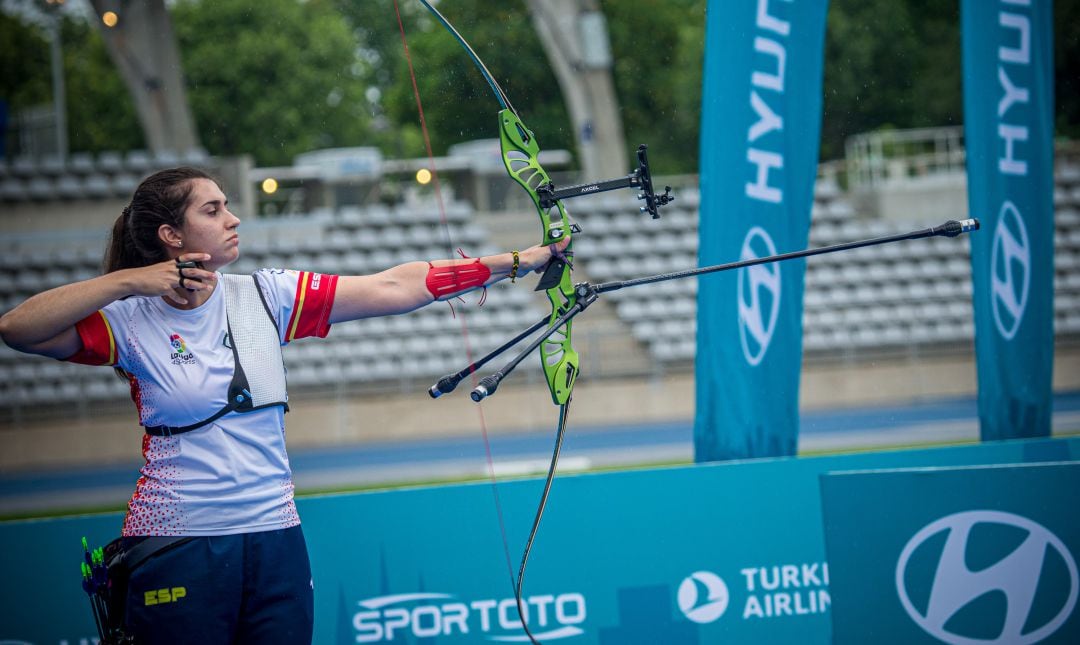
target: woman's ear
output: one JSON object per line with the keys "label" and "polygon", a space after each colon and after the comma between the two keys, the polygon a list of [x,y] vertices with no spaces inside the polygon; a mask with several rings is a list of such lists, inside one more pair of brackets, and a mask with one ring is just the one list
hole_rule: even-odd
{"label": "woman's ear", "polygon": [[166,224],[162,224],[158,230],[158,236],[165,246],[169,248],[182,248],[183,244],[182,238],[178,230],[173,226]]}

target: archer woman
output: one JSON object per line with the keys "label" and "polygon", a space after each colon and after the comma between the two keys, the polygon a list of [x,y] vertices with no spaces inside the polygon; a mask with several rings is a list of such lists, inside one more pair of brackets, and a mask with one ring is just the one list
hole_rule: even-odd
{"label": "archer woman", "polygon": [[[183,167],[158,172],[141,183],[113,227],[102,276],[39,293],[0,318],[0,335],[11,348],[77,363],[114,367],[129,383],[144,433],[142,444],[146,461],[127,509],[117,550],[140,561],[127,579],[118,628],[137,642],[170,643],[309,643],[313,627],[313,585],[285,445],[284,414],[288,403],[280,347],[299,337],[325,337],[335,322],[402,313],[542,267],[561,249],[540,246],[483,258],[409,262],[366,277],[326,275],[266,268],[247,277],[220,273],[240,254],[239,225],[219,184],[201,170]],[[171,589],[168,603],[153,594]]]}

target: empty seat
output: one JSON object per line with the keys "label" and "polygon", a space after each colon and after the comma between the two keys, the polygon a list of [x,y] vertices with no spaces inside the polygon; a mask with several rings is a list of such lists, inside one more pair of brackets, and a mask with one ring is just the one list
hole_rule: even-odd
{"label": "empty seat", "polygon": [[93,156],[89,153],[81,152],[83,153],[74,153],[69,156],[67,166],[67,170],[78,175],[87,175],[95,171],[95,166]]}
{"label": "empty seat", "polygon": [[64,159],[58,155],[52,154],[41,156],[37,166],[37,172],[48,176],[55,177],[63,173],[66,165]]}
{"label": "empty seat", "polygon": [[21,155],[13,159],[9,167],[12,175],[25,178],[30,178],[38,173],[38,165],[35,159],[28,155]]}
{"label": "empty seat", "polygon": [[31,177],[27,185],[27,192],[30,199],[40,201],[45,201],[55,198],[55,183],[50,179],[41,175]]}
{"label": "empty seat", "polygon": [[86,197],[94,199],[99,199],[107,197],[111,195],[113,189],[107,177],[103,174],[96,172],[92,172],[85,177],[83,185],[83,192]]}
{"label": "empty seat", "polygon": [[84,198],[86,195],[83,184],[77,176],[73,175],[63,175],[58,178],[55,188],[56,194],[59,198],[67,200]]}
{"label": "empty seat", "polygon": [[0,180],[0,200],[11,202],[19,202],[29,200],[29,193],[25,181],[18,177],[10,176]]}
{"label": "empty seat", "polygon": [[108,175],[111,175],[122,171],[124,167],[123,157],[120,152],[114,151],[106,151],[99,154],[97,160],[97,168],[102,172]]}
{"label": "empty seat", "polygon": [[186,150],[181,156],[181,160],[183,164],[196,167],[204,165],[210,161],[210,157],[206,150],[200,147],[199,147]]}
{"label": "empty seat", "polygon": [[150,162],[152,167],[160,169],[180,166],[183,162],[181,156],[176,152],[172,150],[162,150],[154,153]]}
{"label": "empty seat", "polygon": [[133,150],[127,152],[124,158],[124,166],[127,171],[141,176],[150,172],[154,167],[153,159],[148,151],[142,150]]}
{"label": "empty seat", "polygon": [[140,181],[133,175],[126,173],[120,173],[113,176],[110,181],[113,195],[120,197],[130,197],[134,192]]}

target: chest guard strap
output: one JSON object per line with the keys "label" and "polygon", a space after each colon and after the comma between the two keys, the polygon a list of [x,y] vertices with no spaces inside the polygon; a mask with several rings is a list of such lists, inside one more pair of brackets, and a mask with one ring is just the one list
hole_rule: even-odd
{"label": "chest guard strap", "polygon": [[189,425],[174,427],[162,425],[144,427],[147,433],[156,436],[171,436],[200,428],[234,411],[243,413],[280,404],[288,411],[285,371],[280,342],[280,335],[274,319],[254,276],[231,275],[221,274],[218,285],[223,289],[229,338],[235,365],[233,377],[229,387],[227,404],[207,419]]}

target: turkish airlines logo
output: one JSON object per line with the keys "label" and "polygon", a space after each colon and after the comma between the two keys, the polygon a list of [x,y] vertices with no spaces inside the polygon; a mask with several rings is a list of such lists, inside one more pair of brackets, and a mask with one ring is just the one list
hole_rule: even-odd
{"label": "turkish airlines logo", "polygon": [[[780,307],[781,279],[779,264],[773,263],[745,267],[737,271],[738,285],[737,291],[740,338],[745,359],[752,366],[758,365],[764,358],[775,331]],[[765,230],[759,227],[752,227],[747,235],[742,246],[740,257],[743,261],[777,254],[775,245]]]}
{"label": "turkish airlines logo", "polygon": [[925,631],[944,642],[957,645],[996,644],[1024,645],[1040,641],[1059,629],[1070,616],[1077,601],[1078,587],[1077,567],[1072,555],[1060,539],[1040,524],[1018,515],[998,511],[981,510],[957,513],[936,520],[916,533],[904,547],[897,564],[895,581],[900,600],[909,616]]}
{"label": "turkish airlines logo", "polygon": [[993,315],[998,332],[1007,340],[1011,340],[1018,331],[1028,299],[1031,275],[1031,257],[1027,231],[1020,213],[1012,202],[1006,201],[1001,208],[994,236],[991,263],[991,290]]}
{"label": "turkish airlines logo", "polygon": [[714,622],[724,614],[729,604],[729,593],[726,583],[717,575],[708,571],[698,571],[683,580],[677,591],[677,602],[684,615],[693,622],[701,624]]}

